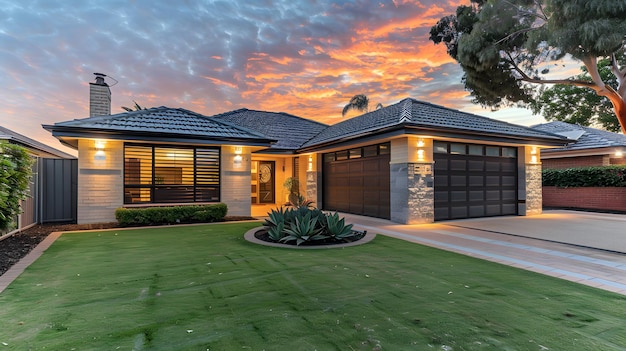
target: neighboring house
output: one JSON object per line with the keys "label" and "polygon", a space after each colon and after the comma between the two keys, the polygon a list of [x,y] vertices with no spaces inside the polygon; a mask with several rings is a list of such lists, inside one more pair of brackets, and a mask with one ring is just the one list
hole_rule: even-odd
{"label": "neighboring house", "polygon": [[[626,135],[562,122],[557,121],[535,126],[535,129],[565,136],[573,140],[563,147],[544,150],[541,154],[541,158],[543,169],[559,169],[594,166],[626,165]],[[545,186],[543,190],[544,206],[547,207],[626,212],[626,188],[600,187],[578,187],[580,188]]]}
{"label": "neighboring house", "polygon": [[[40,223],[44,220],[44,213],[46,210],[44,207],[44,195],[51,193],[43,188],[48,182],[46,181],[44,165],[56,162],[56,160],[75,160],[75,157],[8,129],[0,126],[0,139],[23,147],[27,150],[34,159],[34,163],[32,169],[33,175],[30,187],[30,197],[22,201],[21,207],[23,212],[15,218],[16,230],[23,230],[35,224]],[[49,200],[54,202],[54,199]]]}
{"label": "neighboring house", "polygon": [[408,98],[393,105],[329,126],[292,115],[243,109],[208,117],[188,110],[163,107],[61,122],[43,127],[65,144],[78,150],[78,223],[89,223],[113,221],[115,208],[200,203],[222,202],[228,205],[230,216],[264,216],[269,209],[285,204],[289,192],[282,185],[288,177],[298,177],[304,194],[320,208],[384,218],[400,223],[427,223],[440,220],[489,216],[538,214],[542,210],[540,149],[564,146],[569,140],[562,136],[462,112]]}
{"label": "neighboring house", "polygon": [[534,126],[533,128],[542,131],[565,136],[573,141],[562,147],[544,150],[541,154],[541,159],[544,169],[558,169],[578,167],[618,165],[626,164],[626,135],[557,121],[547,123]]}

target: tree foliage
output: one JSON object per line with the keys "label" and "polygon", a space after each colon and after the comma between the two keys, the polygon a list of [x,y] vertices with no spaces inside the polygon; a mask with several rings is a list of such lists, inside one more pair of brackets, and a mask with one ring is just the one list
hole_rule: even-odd
{"label": "tree foliage", "polygon": [[20,208],[20,202],[28,196],[29,187],[32,170],[33,159],[23,147],[5,142],[0,142],[0,229],[7,229],[12,222],[15,215],[19,214]]}
{"label": "tree foliage", "polygon": [[[571,85],[557,84],[549,87],[543,86],[539,89],[537,97],[531,105],[533,112],[537,114],[541,113],[547,121],[556,120],[579,125],[599,127],[609,131],[616,132],[620,131],[620,126],[609,100],[605,97],[597,95],[593,90]],[[610,70],[610,60],[605,58],[598,61],[598,70],[602,80],[612,87],[617,88],[617,80]],[[585,67],[580,68],[584,73],[570,79],[592,81]],[[620,62],[624,62],[624,56],[621,56]]]}
{"label": "tree foliage", "polygon": [[[362,94],[357,94],[350,99],[349,103],[345,105],[342,112],[342,116],[345,116],[350,110],[354,110],[364,112],[369,112],[369,99],[366,95]],[[384,106],[380,103],[376,104],[376,109],[382,108]]]}
{"label": "tree foliage", "polygon": [[138,111],[142,110],[146,110],[147,108],[140,106],[134,99],[133,101],[134,105],[133,108],[128,107],[124,106],[121,106],[122,109],[128,112]]}
{"label": "tree foliage", "polygon": [[[470,6],[459,6],[455,14],[443,17],[431,28],[430,38],[435,44],[444,43],[449,55],[458,61],[464,71],[463,81],[474,102],[493,109],[516,104],[527,107],[539,103],[535,98],[540,92],[540,84],[559,84],[588,89],[609,100],[620,123],[622,130],[626,132],[626,68],[620,66],[616,57],[624,53],[624,35],[626,31],[626,0],[471,0]],[[578,77],[559,79],[546,79],[548,62],[563,59],[566,55],[583,63],[590,79]],[[613,86],[603,79],[599,71],[598,62],[603,59],[609,60],[609,70],[617,84]]]}

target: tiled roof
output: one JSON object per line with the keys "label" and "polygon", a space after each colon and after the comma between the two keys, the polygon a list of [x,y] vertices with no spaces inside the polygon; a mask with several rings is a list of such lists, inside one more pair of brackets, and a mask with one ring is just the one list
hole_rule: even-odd
{"label": "tiled roof", "polygon": [[576,134],[580,135],[576,141],[571,143],[564,147],[544,151],[552,152],[568,150],[579,150],[595,148],[618,147],[626,147],[626,135],[577,125],[559,121],[554,121],[547,123],[534,126],[532,128],[542,131],[557,134],[561,133],[570,134],[573,132],[579,132]]}
{"label": "tiled roof", "polygon": [[35,140],[13,131],[6,128],[0,126],[0,140],[6,140],[15,144],[19,144],[32,150],[35,150],[44,153],[42,156],[47,156],[44,154],[47,154],[54,157],[65,158],[76,158],[71,155],[51,147]]}
{"label": "tiled roof", "polygon": [[324,124],[285,113],[278,113],[259,111],[244,109],[237,110],[213,116],[210,118],[221,121],[226,121],[234,125],[241,126],[247,129],[251,130],[278,141],[272,145],[272,149],[293,150],[297,150],[307,141],[328,127]]}
{"label": "tiled roof", "polygon": [[263,139],[269,141],[267,137],[258,133],[231,124],[226,121],[219,121],[191,111],[180,108],[169,108],[161,106],[149,109],[104,116],[99,116],[57,123],[48,129],[75,128],[132,134],[136,132],[141,133],[154,133],[171,134],[198,138],[202,139],[221,138],[248,139]]}
{"label": "tiled roof", "polygon": [[389,128],[400,127],[410,127],[446,130],[471,132],[501,136],[548,139],[555,141],[563,140],[563,137],[522,126],[467,113],[420,101],[408,97],[397,103],[350,119],[336,124],[329,127],[307,142],[304,146],[313,146],[324,143],[336,141],[341,139],[355,137]]}

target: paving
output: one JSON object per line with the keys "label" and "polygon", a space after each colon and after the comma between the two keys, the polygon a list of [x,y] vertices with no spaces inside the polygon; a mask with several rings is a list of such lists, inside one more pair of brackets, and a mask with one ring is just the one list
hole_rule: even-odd
{"label": "paving", "polygon": [[433,224],[403,225],[381,219],[345,214],[348,223],[355,223],[355,229],[371,231],[380,234],[524,269],[626,295],[626,215],[610,214],[570,211],[545,211],[542,215],[532,216],[513,216],[447,221]]}

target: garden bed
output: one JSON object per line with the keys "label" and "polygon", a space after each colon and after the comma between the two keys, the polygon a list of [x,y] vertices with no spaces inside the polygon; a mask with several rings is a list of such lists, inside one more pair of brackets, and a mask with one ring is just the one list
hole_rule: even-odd
{"label": "garden bed", "polygon": [[341,248],[365,244],[373,240],[376,236],[376,234],[368,233],[365,231],[353,231],[356,235],[347,240],[342,242],[332,241],[326,241],[322,240],[313,242],[309,242],[298,245],[294,242],[280,243],[282,242],[276,242],[270,239],[266,227],[258,227],[252,229],[245,233],[244,238],[248,241],[253,243],[267,246],[289,248],[310,249]]}

